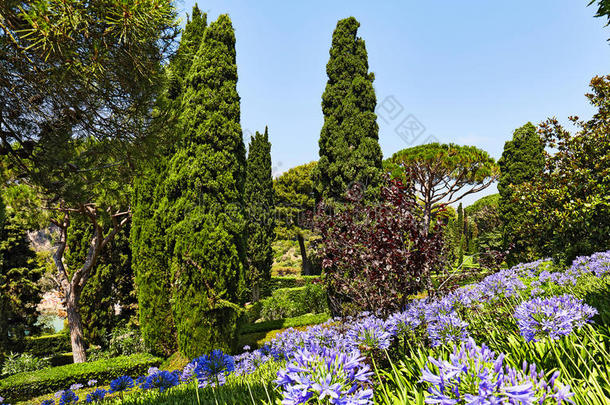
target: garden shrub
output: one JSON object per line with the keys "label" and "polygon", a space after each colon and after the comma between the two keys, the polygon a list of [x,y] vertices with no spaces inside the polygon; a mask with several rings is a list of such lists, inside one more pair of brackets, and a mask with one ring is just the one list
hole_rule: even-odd
{"label": "garden shrub", "polygon": [[32,354],[39,357],[60,354],[71,351],[70,337],[64,333],[58,333],[56,334],[28,337],[23,340],[23,345],[19,351]]}
{"label": "garden shrub", "polygon": [[85,363],[81,363],[51,368],[35,372],[28,372],[16,374],[0,381],[0,397],[13,402],[26,400],[33,397],[65,389],[75,383],[86,384],[89,380],[94,379],[101,385],[105,384],[116,378],[126,375],[138,376],[146,373],[149,368],[159,366],[163,360],[148,354],[137,354],[132,356],[122,356],[111,359]]}
{"label": "garden shrub", "polygon": [[309,313],[319,313],[327,311],[326,294],[325,288],[320,284],[307,283],[304,287],[278,289],[273,292],[271,296],[262,300],[260,313],[262,320],[275,320],[289,317],[293,317]]}
{"label": "garden shrub", "polygon": [[51,364],[48,359],[36,357],[28,353],[17,354],[13,353],[8,355],[3,364],[1,373],[2,377],[7,377],[18,373],[42,370],[42,369],[49,368]]}
{"label": "garden shrub", "polygon": [[263,292],[263,296],[269,296],[275,291],[279,289],[286,288],[290,288],[303,287],[306,283],[311,282],[315,283],[321,280],[321,276],[275,276],[277,277],[272,277]]}
{"label": "garden shrub", "polygon": [[346,197],[350,202],[338,210],[321,203],[316,218],[316,226],[322,235],[316,250],[324,271],[332,315],[343,315],[365,311],[388,313],[404,308],[410,295],[426,288],[430,284],[428,278],[433,271],[442,267],[443,236],[438,224],[430,231],[426,226],[426,221],[416,201],[415,190],[394,179],[381,187],[380,200],[374,204],[369,204],[359,199],[360,192],[356,187]]}

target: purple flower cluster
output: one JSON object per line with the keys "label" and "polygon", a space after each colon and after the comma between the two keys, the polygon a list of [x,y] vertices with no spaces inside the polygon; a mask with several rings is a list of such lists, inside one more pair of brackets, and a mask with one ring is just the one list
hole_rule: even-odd
{"label": "purple flower cluster", "polygon": [[222,350],[213,350],[210,354],[204,355],[192,361],[194,367],[192,367],[194,374],[197,378],[200,388],[208,386],[219,386],[224,385],[227,376],[234,371],[235,365],[233,357],[224,353]]}
{"label": "purple flower cluster", "polygon": [[528,301],[522,303],[516,308],[514,316],[519,327],[521,335],[528,341],[536,341],[544,338],[548,336],[553,339],[558,339],[563,336],[568,335],[574,330],[578,329],[591,320],[591,319],[598,311],[573,296],[567,295],[544,298],[534,298]]}
{"label": "purple flower cluster", "polygon": [[310,351],[306,349],[297,349],[292,358],[285,368],[279,372],[276,382],[283,390],[284,397],[282,405],[291,405],[307,403],[353,405],[358,405],[372,404],[373,393],[370,378],[372,374],[368,365],[364,364],[364,359],[358,350],[354,350],[348,353],[332,349],[324,348],[318,351]]}
{"label": "purple flower cluster", "polygon": [[497,355],[484,345],[478,347],[471,338],[454,350],[447,360],[430,357],[428,362],[422,371],[422,382],[429,384],[428,391],[429,395],[426,399],[426,403],[431,404],[522,404],[561,404],[567,402],[571,402],[570,397],[574,395],[570,390],[570,386],[561,386],[557,381],[558,371],[547,381],[544,372],[537,372],[535,365],[523,364],[523,368],[519,370],[504,364],[504,355]]}

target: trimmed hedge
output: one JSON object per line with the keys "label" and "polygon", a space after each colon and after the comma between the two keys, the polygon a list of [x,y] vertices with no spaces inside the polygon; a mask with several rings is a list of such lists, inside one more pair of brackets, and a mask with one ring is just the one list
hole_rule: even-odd
{"label": "trimmed hedge", "polygon": [[307,282],[317,283],[322,281],[320,276],[278,276],[274,277],[271,277],[270,281],[267,283],[266,287],[262,292],[264,296],[269,296],[274,291],[279,289],[290,288],[303,287]]}
{"label": "trimmed hedge", "polygon": [[137,354],[130,356],[124,356],[92,362],[66,365],[33,372],[22,373],[16,374],[0,381],[0,397],[5,397],[8,402],[23,401],[46,393],[50,393],[65,389],[76,383],[86,384],[91,379],[96,379],[99,385],[103,385],[123,375],[128,375],[136,377],[145,374],[149,367],[158,366],[162,363],[162,359],[153,356],[149,354]]}
{"label": "trimmed hedge", "polygon": [[241,334],[257,333],[270,331],[280,329],[318,324],[327,321],[331,317],[326,313],[319,314],[308,314],[296,317],[269,321],[244,325],[241,330]]}
{"label": "trimmed hedge", "polygon": [[261,305],[259,314],[261,319],[267,321],[294,317],[310,313],[319,313],[328,312],[327,296],[325,287],[321,284],[307,283],[306,286],[293,288],[283,288],[274,291],[271,296],[265,298],[260,301]]}
{"label": "trimmed hedge", "polygon": [[31,354],[38,357],[47,357],[51,355],[57,355],[71,351],[71,345],[69,336],[64,333],[60,333],[56,334],[30,337],[24,338],[19,351]]}

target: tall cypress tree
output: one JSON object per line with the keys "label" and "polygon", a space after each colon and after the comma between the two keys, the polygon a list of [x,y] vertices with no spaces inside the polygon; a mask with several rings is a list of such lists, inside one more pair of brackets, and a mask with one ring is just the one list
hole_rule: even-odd
{"label": "tall cypress tree", "polygon": [[246,282],[251,294],[252,301],[258,301],[260,297],[260,287],[270,279],[273,260],[272,243],[274,236],[275,223],[274,218],[274,195],[272,174],[271,145],[268,139],[268,131],[266,127],[263,135],[257,132],[251,140],[248,151],[246,179],[245,186],[245,200],[248,217],[248,247],[247,251],[248,267],[246,274]]}
{"label": "tall cypress tree", "polygon": [[167,197],[164,201],[168,215],[169,248],[172,253],[172,306],[177,329],[179,350],[186,356],[193,357],[215,348],[232,349],[236,341],[237,333],[238,302],[243,288],[244,267],[246,260],[246,225],[243,199],[246,158],[240,123],[240,99],[236,89],[237,73],[234,30],[228,15],[222,15],[206,29],[203,41],[194,59],[185,83],[182,120],[185,137],[170,162],[165,188]]}
{"label": "tall cypress tree", "polygon": [[132,261],[138,296],[139,316],[142,335],[147,345],[153,352],[168,356],[177,349],[176,330],[170,301],[171,295],[170,271],[171,255],[167,241],[166,229],[170,225],[167,221],[167,205],[160,204],[166,198],[163,183],[167,175],[167,165],[175,150],[175,142],[179,142],[182,136],[179,118],[182,112],[182,100],[186,75],[202,41],[207,23],[207,15],[200,12],[196,4],[182,34],[178,49],[168,68],[168,90],[158,101],[161,107],[169,110],[172,119],[163,135],[158,153],[143,170],[143,175],[136,180],[133,195],[133,214],[131,231]]}
{"label": "tall cypress tree", "polygon": [[356,35],[360,24],[355,18],[350,17],[339,21],[333,34],[330,56],[327,66],[328,81],[322,97],[322,107],[324,122],[319,141],[319,161],[314,174],[314,187],[317,200],[340,201],[350,186],[358,184],[365,187],[369,196],[373,196],[380,177],[382,162],[382,154],[378,141],[378,127],[375,114],[376,98],[373,86],[374,74],[368,72],[368,58],[364,40]]}
{"label": "tall cypress tree", "polygon": [[498,185],[498,189],[500,196],[499,205],[500,217],[503,223],[503,238],[505,247],[513,246],[507,258],[508,263],[514,264],[522,260],[528,259],[528,243],[515,237],[515,231],[523,221],[523,214],[520,210],[519,205],[513,199],[514,187],[532,180],[541,173],[544,167],[544,147],[536,128],[532,123],[528,123],[514,131],[512,140],[505,142],[504,150],[502,156],[498,162],[501,173]]}

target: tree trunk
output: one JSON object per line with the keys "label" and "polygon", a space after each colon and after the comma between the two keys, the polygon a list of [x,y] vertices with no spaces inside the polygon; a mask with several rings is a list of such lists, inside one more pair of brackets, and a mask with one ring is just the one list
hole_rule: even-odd
{"label": "tree trunk", "polygon": [[302,260],[302,275],[311,275],[312,271],[311,270],[311,265],[307,257],[307,254],[303,236],[302,236],[301,232],[297,232],[297,237],[300,249]]}
{"label": "tree trunk", "polygon": [[86,362],[86,355],[81,314],[78,305],[78,298],[73,293],[66,296],[66,309],[69,325],[72,351],[74,363],[82,363]]}
{"label": "tree trunk", "polygon": [[255,283],[252,287],[251,296],[252,302],[258,302],[260,299],[260,287],[258,283]]}

